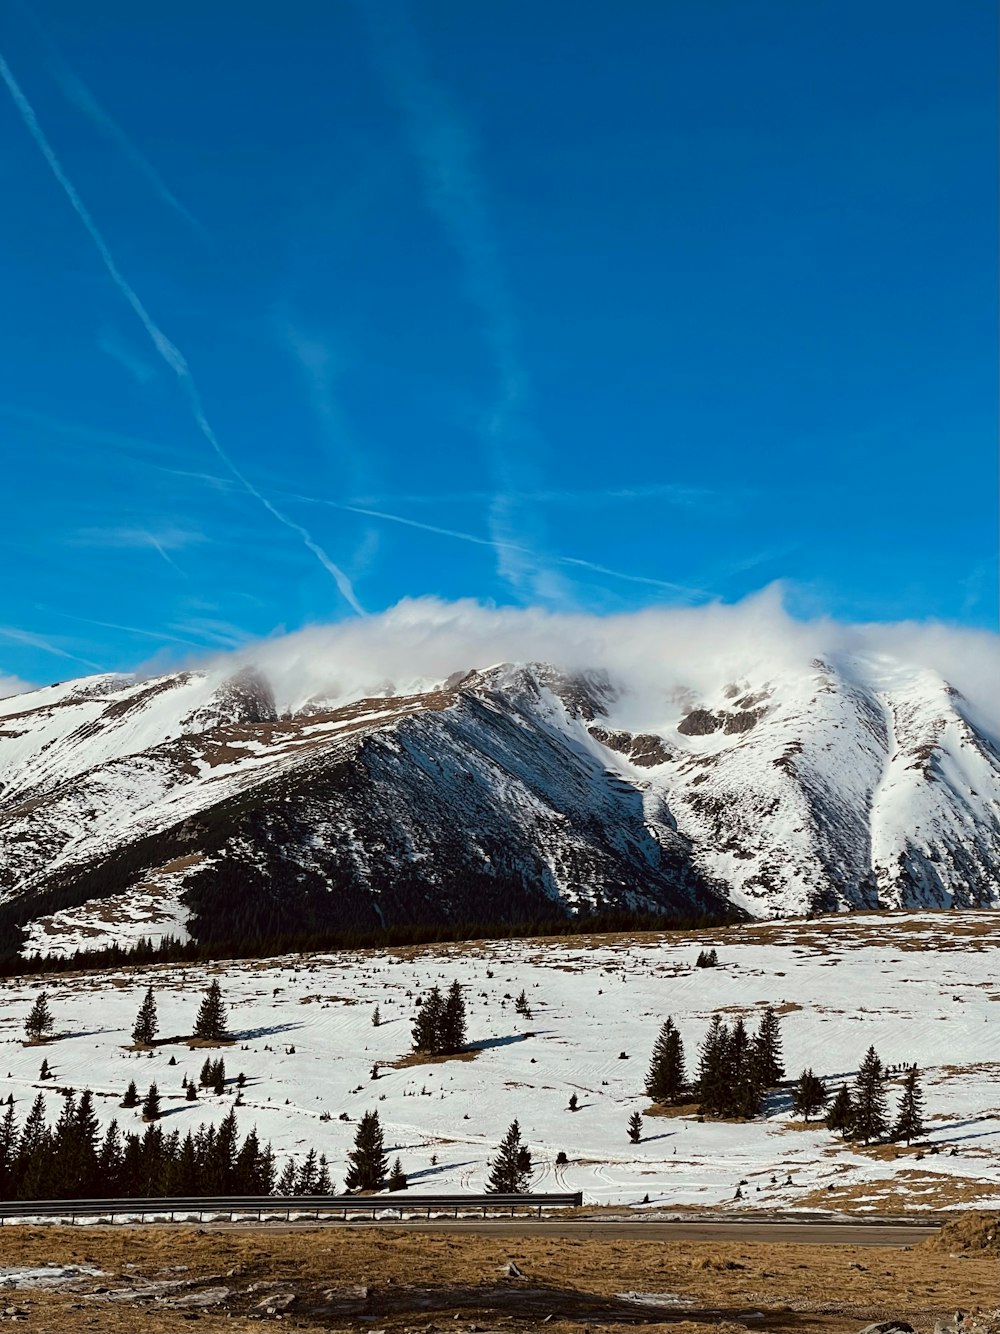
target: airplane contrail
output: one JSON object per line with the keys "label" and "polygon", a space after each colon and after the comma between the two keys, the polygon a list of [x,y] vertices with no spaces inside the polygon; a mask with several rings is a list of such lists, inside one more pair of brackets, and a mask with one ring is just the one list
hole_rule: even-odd
{"label": "airplane contrail", "polygon": [[42,130],[32,106],[16,80],[4,57],[0,53],[0,74],[25,125],[91,239],[110,277],[145,329],[159,355],[176,376],[198,429],[228,471],[279,523],[296,534],[332,577],[343,597],[358,615],[365,614],[346,573],[332,561],[305,528],[280,511],[243,473],[223,448],[205,414],[198,389],[186,359],[180,350],[157,325],[135,291],[120,271],[106,242]]}

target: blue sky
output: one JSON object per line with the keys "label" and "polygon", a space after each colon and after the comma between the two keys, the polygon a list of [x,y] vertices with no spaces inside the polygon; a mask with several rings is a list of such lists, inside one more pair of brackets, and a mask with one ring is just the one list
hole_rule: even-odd
{"label": "blue sky", "polygon": [[118,0],[13,0],[1,13],[0,424],[4,486],[0,673],[45,681],[373,612],[419,594],[602,612],[739,597],[781,579],[792,612],[868,620],[936,617],[986,627],[996,620],[996,19],[991,5],[901,2],[571,3],[560,0],[290,0],[282,6],[184,0],[162,8]]}

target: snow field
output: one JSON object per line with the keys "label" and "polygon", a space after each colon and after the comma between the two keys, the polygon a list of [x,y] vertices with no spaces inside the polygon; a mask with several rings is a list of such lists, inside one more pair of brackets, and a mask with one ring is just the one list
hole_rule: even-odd
{"label": "snow field", "polygon": [[[1000,1204],[1000,915],[946,912],[762,924],[683,937],[602,938],[594,943],[515,941],[119,971],[76,978],[54,976],[6,982],[0,1007],[0,1098],[13,1093],[21,1122],[40,1087],[53,1122],[62,1103],[58,1088],[92,1088],[102,1121],[141,1130],[140,1114],[117,1107],[128,1081],[160,1087],[166,1132],[222,1119],[236,1093],[185,1103],[180,1078],[196,1079],[206,1055],[224,1055],[227,1077],[248,1076],[239,1126],[271,1141],[281,1163],[314,1145],[327,1155],[339,1190],[357,1123],[364,1110],[378,1108],[390,1157],[400,1156],[414,1192],[482,1191],[490,1155],[515,1116],[534,1156],[536,1190],[582,1190],[587,1204],[650,1204],[674,1208],[833,1208],[880,1213],[933,1207]],[[780,1012],[787,1077],[810,1065],[832,1088],[853,1074],[871,1043],[887,1065],[916,1061],[923,1073],[929,1143],[942,1147],[935,1157],[851,1147],[821,1127],[792,1122],[787,1087],[772,1095],[767,1114],[753,1123],[699,1123],[694,1115],[645,1117],[641,1144],[629,1144],[625,1121],[650,1103],[642,1091],[651,1047],[664,1018],[671,1014],[684,1040],[690,1074],[712,1012],[755,1021],[767,1002]],[[392,1064],[408,1056],[416,996],[436,982],[444,989],[456,977],[466,989],[471,1055],[402,1067]],[[236,1043],[218,1053],[165,1041],[150,1055],[125,1050],[146,986],[155,987],[161,1040],[190,1032],[201,992],[213,975],[220,978]],[[44,1048],[22,1046],[24,1017],[39,988],[47,992],[59,1037]],[[694,969],[698,949],[715,944],[721,964],[716,969]],[[523,987],[533,1012],[530,1021],[516,1014],[513,1001]],[[57,1076],[43,1085],[37,1077],[43,1055]],[[566,1110],[575,1091],[580,1110]],[[376,1004],[384,1022],[371,1025]],[[570,1162],[555,1166],[560,1149]]]}

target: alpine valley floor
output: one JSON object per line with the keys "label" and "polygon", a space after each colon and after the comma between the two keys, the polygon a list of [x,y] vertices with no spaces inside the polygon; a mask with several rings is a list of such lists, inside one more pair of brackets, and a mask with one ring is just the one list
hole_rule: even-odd
{"label": "alpine valley floor", "polygon": [[[247,1075],[239,1127],[272,1142],[280,1165],[314,1146],[328,1157],[338,1190],[361,1112],[378,1109],[390,1158],[400,1157],[414,1192],[482,1191],[491,1153],[516,1116],[534,1158],[533,1190],[582,1190],[586,1205],[639,1206],[646,1196],[653,1209],[800,1210],[875,1215],[1000,1206],[1000,913],[949,911],[761,923],[698,933],[492,942],[399,950],[15,979],[5,984],[0,1012],[0,1099],[13,1094],[20,1122],[39,1089],[45,1093],[51,1125],[63,1102],[59,1089],[91,1087],[102,1122],[140,1130],[139,1113],[118,1107],[127,1083],[159,1085],[169,1131],[220,1119],[232,1106],[237,1072]],[[772,1094],[765,1115],[752,1122],[699,1122],[694,1107],[652,1116],[643,1088],[650,1048],[667,1014],[679,1025],[691,1069],[712,1013],[755,1018],[768,1002],[780,1015],[788,1079],[810,1065],[831,1089],[852,1077],[870,1044],[888,1066],[916,1061],[923,1074],[928,1132],[918,1147],[849,1145],[823,1127],[792,1118],[789,1086]],[[412,1064],[410,1033],[417,995],[458,978],[467,988],[470,1050],[458,1057]],[[185,1102],[181,1077],[196,1079],[206,1053],[187,1045],[201,988],[219,977],[236,1041],[224,1054],[230,1083],[226,1094]],[[142,997],[151,984],[158,1004],[160,1038],[151,1054],[129,1051],[131,1029]],[[23,1019],[40,989],[47,993],[58,1036],[42,1048],[23,1045]],[[630,1145],[625,1122],[636,1109],[644,1115],[642,1141]],[[719,967],[697,969],[695,956],[709,945],[718,949]],[[524,989],[532,1017],[516,1014],[513,1000]],[[56,1077],[43,1083],[38,1076],[43,1055]],[[899,1092],[889,1086],[890,1114]]]}

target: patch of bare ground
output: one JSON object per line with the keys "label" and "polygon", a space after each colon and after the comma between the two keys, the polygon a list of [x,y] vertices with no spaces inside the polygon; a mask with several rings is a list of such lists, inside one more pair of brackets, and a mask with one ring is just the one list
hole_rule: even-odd
{"label": "patch of bare ground", "polygon": [[929,1218],[941,1211],[985,1204],[996,1199],[1000,1191],[996,1182],[914,1169],[901,1169],[888,1179],[840,1184],[832,1182],[825,1188],[819,1188],[795,1200],[797,1208],[835,1211],[859,1214],[866,1212],[885,1215],[904,1214],[917,1208],[928,1211]]}
{"label": "patch of bare ground", "polygon": [[693,1101],[692,1103],[665,1104],[652,1104],[644,1109],[642,1113],[643,1117],[663,1117],[667,1118],[688,1117],[697,1117],[699,1104]]}
{"label": "patch of bare ground", "polygon": [[[740,1334],[751,1327],[779,1334],[846,1334],[871,1321],[896,1316],[926,1330],[958,1308],[990,1307],[996,1303],[995,1258],[973,1246],[959,1260],[949,1251],[922,1245],[912,1250],[788,1244],[676,1242],[402,1231],[356,1226],[294,1230],[211,1231],[181,1228],[5,1228],[3,1266],[94,1265],[102,1274],[78,1276],[66,1289],[7,1293],[6,1301],[26,1311],[27,1327],[53,1334],[136,1334],[176,1334],[198,1315],[204,1330],[251,1331],[270,1310],[307,1334],[368,1327],[373,1322],[392,1332],[454,1321],[515,1332],[542,1329],[560,1334],[641,1329],[682,1334]],[[634,1298],[659,1295],[659,1304]]]}
{"label": "patch of bare ground", "polygon": [[414,1051],[387,1064],[393,1068],[401,1069],[427,1065],[437,1065],[455,1061],[469,1062],[475,1059],[480,1053],[480,1048],[469,1048],[458,1052],[445,1054],[436,1054],[420,1051]]}

